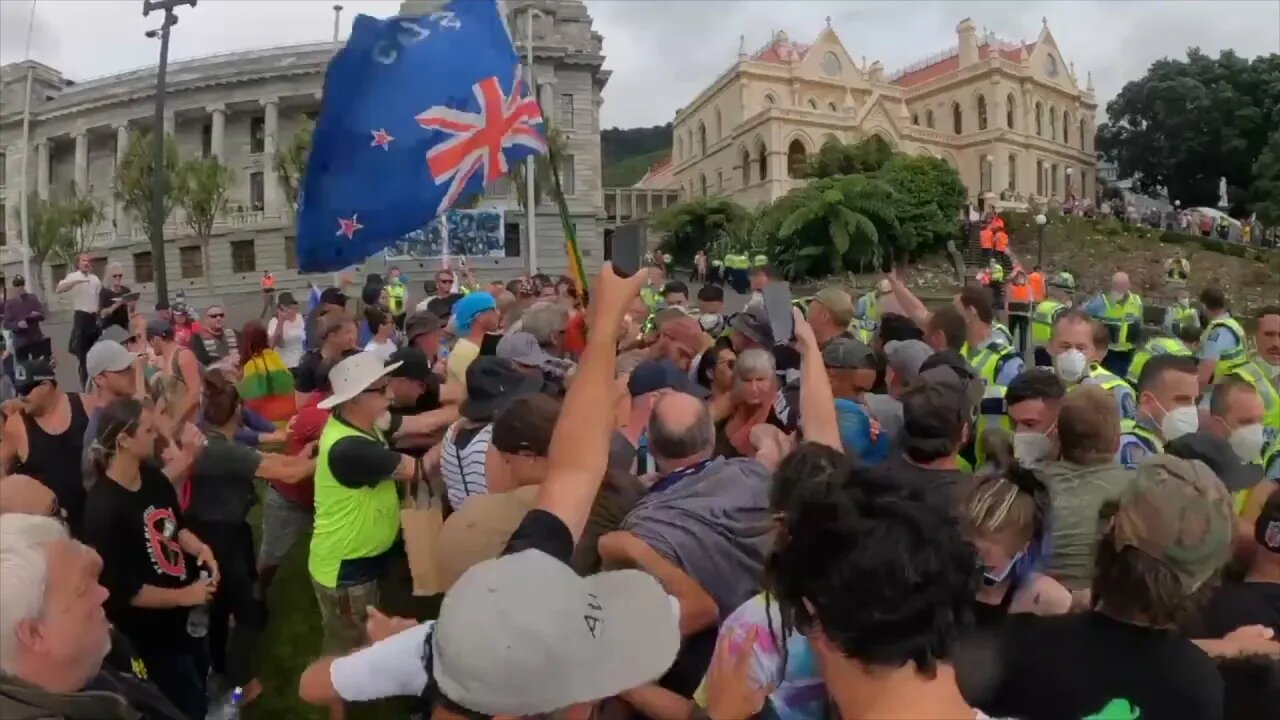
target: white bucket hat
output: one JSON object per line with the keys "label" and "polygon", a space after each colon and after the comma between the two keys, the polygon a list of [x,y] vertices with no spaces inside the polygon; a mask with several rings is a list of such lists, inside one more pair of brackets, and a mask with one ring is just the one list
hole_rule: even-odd
{"label": "white bucket hat", "polygon": [[332,395],[319,402],[317,406],[322,409],[330,409],[354,398],[376,381],[401,365],[400,361],[386,365],[378,356],[371,352],[360,352],[341,361],[330,370],[329,378],[333,391]]}

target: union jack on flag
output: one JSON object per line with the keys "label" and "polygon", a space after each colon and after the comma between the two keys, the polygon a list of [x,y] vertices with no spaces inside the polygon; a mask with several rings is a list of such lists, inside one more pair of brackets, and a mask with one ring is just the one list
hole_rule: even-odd
{"label": "union jack on flag", "polygon": [[453,137],[430,148],[426,156],[429,170],[437,185],[449,182],[449,188],[437,209],[437,214],[454,205],[472,177],[482,168],[484,184],[492,183],[509,172],[509,165],[503,149],[521,146],[539,154],[547,153],[547,145],[538,127],[543,121],[539,105],[534,98],[523,95],[523,83],[517,67],[511,92],[505,95],[497,77],[489,77],[475,84],[472,89],[479,104],[479,112],[469,112],[446,106],[435,106],[417,116],[416,121],[424,128],[440,130]]}
{"label": "union jack on flag", "polygon": [[541,111],[521,77],[519,60],[496,0],[455,0],[422,16],[357,17],[345,47],[330,62],[299,201],[297,229],[298,269],[308,272],[332,271],[358,264],[422,229],[533,154],[548,153]]}

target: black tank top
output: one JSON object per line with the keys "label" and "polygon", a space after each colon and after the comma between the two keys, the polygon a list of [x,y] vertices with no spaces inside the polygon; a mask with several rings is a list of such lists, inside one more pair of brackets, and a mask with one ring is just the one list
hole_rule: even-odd
{"label": "black tank top", "polygon": [[975,599],[973,603],[975,626],[979,628],[988,628],[999,627],[1007,616],[1010,607],[1021,585],[1022,578],[1014,574],[1004,596],[998,604],[989,604]]}
{"label": "black tank top", "polygon": [[24,413],[22,417],[26,429],[28,449],[27,459],[17,464],[17,471],[32,476],[51,489],[65,513],[73,534],[78,534],[86,495],[86,491],[82,475],[81,461],[87,418],[81,398],[78,394],[67,394],[71,416],[70,424],[63,433],[52,435],[43,430],[34,418]]}

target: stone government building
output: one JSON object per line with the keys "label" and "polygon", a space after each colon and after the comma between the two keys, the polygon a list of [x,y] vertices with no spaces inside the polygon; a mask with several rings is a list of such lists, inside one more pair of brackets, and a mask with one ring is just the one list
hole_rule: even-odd
{"label": "stone government building", "polygon": [[[288,143],[302,118],[319,112],[324,70],[339,44],[324,42],[234,52],[170,62],[164,131],[175,136],[181,157],[217,155],[233,172],[227,213],[215,227],[208,268],[203,267],[199,246],[176,207],[165,228],[167,269],[171,294],[181,289],[196,303],[206,294],[206,272],[218,297],[257,292],[263,270],[272,270],[280,288],[302,288],[308,279],[297,272],[293,215],[274,167],[275,149]],[[154,113],[155,66],[79,82],[40,62],[27,61],[0,67],[0,263],[8,279],[22,270],[19,197],[30,188],[46,199],[78,189],[101,202],[104,220],[90,231],[95,266],[117,261],[124,267],[125,281],[151,299],[153,266],[148,238],[113,197],[115,166],[127,148],[130,129],[151,127]],[[585,264],[595,268],[603,259],[603,193],[601,188],[599,118],[602,91],[610,73],[603,68],[602,40],[581,0],[533,0],[506,4],[517,49],[524,58],[526,16],[533,7],[535,70],[543,111],[566,136],[568,149],[561,168],[562,181]],[[487,189],[479,207],[504,209],[505,257],[469,260],[480,276],[513,277],[528,268],[527,221],[506,178]],[[538,269],[550,273],[565,272],[564,234],[555,204],[545,200],[536,210]],[[70,305],[49,289],[69,270],[60,257],[49,257],[40,284],[46,302],[55,309]],[[416,295],[439,261],[401,263]],[[21,145],[27,68],[33,69],[29,149]],[[419,14],[443,3],[407,2],[401,11]],[[376,259],[357,271],[381,272],[384,262]],[[31,151],[26,178],[22,174],[23,151]],[[315,277],[320,285],[328,283],[326,275]],[[174,39],[181,48],[181,27]]]}
{"label": "stone government building", "polygon": [[1096,104],[1091,79],[1081,89],[1072,65],[1065,60],[1045,23],[1035,43],[1008,43],[979,32],[969,18],[957,25],[957,46],[888,76],[879,62],[857,64],[828,24],[811,45],[793,42],[781,31],[752,55],[741,44],[737,60],[674,117],[671,166],[654,168],[641,185],[679,188],[682,196],[724,195],[751,208],[777,199],[803,183],[795,171],[827,141],[855,142],[875,134],[899,151],[943,158],[958,170],[974,201],[995,201],[1001,194],[1035,200],[1093,198],[1096,179],[1094,143]]}

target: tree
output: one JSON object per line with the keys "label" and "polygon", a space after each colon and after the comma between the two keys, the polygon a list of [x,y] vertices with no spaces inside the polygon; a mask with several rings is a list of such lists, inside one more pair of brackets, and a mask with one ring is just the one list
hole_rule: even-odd
{"label": "tree", "polygon": [[[538,206],[546,196],[552,186],[552,174],[551,155],[563,159],[567,150],[567,139],[556,127],[548,122],[545,126],[545,136],[550,153],[535,156],[534,165],[534,208]],[[508,175],[513,187],[519,207],[527,212],[528,205],[526,177],[526,162],[521,162],[510,168]]]}
{"label": "tree", "polygon": [[894,204],[899,200],[890,186],[881,180],[859,176],[847,176],[818,180],[794,192],[796,200],[787,207],[788,213],[778,230],[777,239],[770,255],[776,258],[784,274],[796,278],[819,274],[824,270],[839,273],[856,266],[878,265],[884,254],[893,252],[892,240],[899,227]]}
{"label": "tree", "polygon": [[816,155],[809,159],[799,174],[803,177],[816,179],[875,172],[885,165],[894,154],[888,144],[877,134],[855,143],[846,144],[831,140],[823,144]]}
{"label": "tree", "polygon": [[1254,164],[1254,184],[1251,191],[1251,200],[1259,221],[1268,226],[1280,226],[1280,129],[1272,134],[1267,145]]}
{"label": "tree", "polygon": [[698,250],[709,251],[715,246],[725,244],[741,237],[751,216],[750,212],[740,205],[726,198],[697,197],[667,208],[650,219],[650,226],[663,234],[662,250],[671,254],[676,262],[688,262],[695,256]]}
{"label": "tree", "polygon": [[301,188],[311,147],[314,130],[314,121],[304,115],[289,142],[277,149],[273,164],[277,174],[284,187],[286,198],[295,217]]}
{"label": "tree", "polygon": [[50,256],[65,257],[74,242],[71,226],[71,213],[63,203],[40,198],[37,193],[29,193],[27,207],[30,218],[28,228],[31,255],[30,260],[33,277],[27,280],[32,283],[32,292],[39,293],[39,280],[43,275],[43,267]]}
{"label": "tree", "polygon": [[[154,168],[153,147],[149,131],[141,130],[131,133],[127,152],[116,168],[114,195],[150,238],[154,229],[152,213]],[[162,223],[168,219],[174,205],[173,179],[179,166],[178,149],[173,136],[166,136],[164,144],[164,164],[166,176],[169,180],[163,200],[163,212]]]}
{"label": "tree", "polygon": [[[1106,108],[1111,122],[1098,127],[1097,146],[1104,158],[1119,165],[1121,177],[1133,177],[1136,190],[1149,194],[1164,191],[1187,207],[1218,205],[1220,178],[1225,177],[1230,188],[1246,190],[1252,186],[1255,160],[1267,144],[1270,132],[1280,124],[1280,53],[1247,60],[1227,49],[1215,59],[1194,48],[1188,51],[1186,60],[1164,59],[1154,62],[1142,78],[1127,83]],[[1238,207],[1232,210],[1241,214],[1246,208]]]}
{"label": "tree", "polygon": [[225,212],[227,205],[227,194],[232,182],[231,171],[215,157],[196,157],[184,161],[173,176],[173,188],[177,203],[181,206],[184,212],[184,221],[200,241],[206,285],[212,291],[208,246],[216,219]]}
{"label": "tree", "polygon": [[948,240],[956,238],[956,219],[966,203],[967,191],[956,169],[940,158],[916,156],[896,153],[872,176],[883,181],[894,193],[893,206],[899,226],[893,238],[894,249],[898,254],[931,252],[944,249]]}
{"label": "tree", "polygon": [[56,203],[57,210],[62,216],[66,231],[63,239],[55,250],[70,265],[74,265],[79,257],[87,251],[92,243],[90,229],[103,219],[102,205],[94,198],[76,193],[74,187],[67,198]]}

